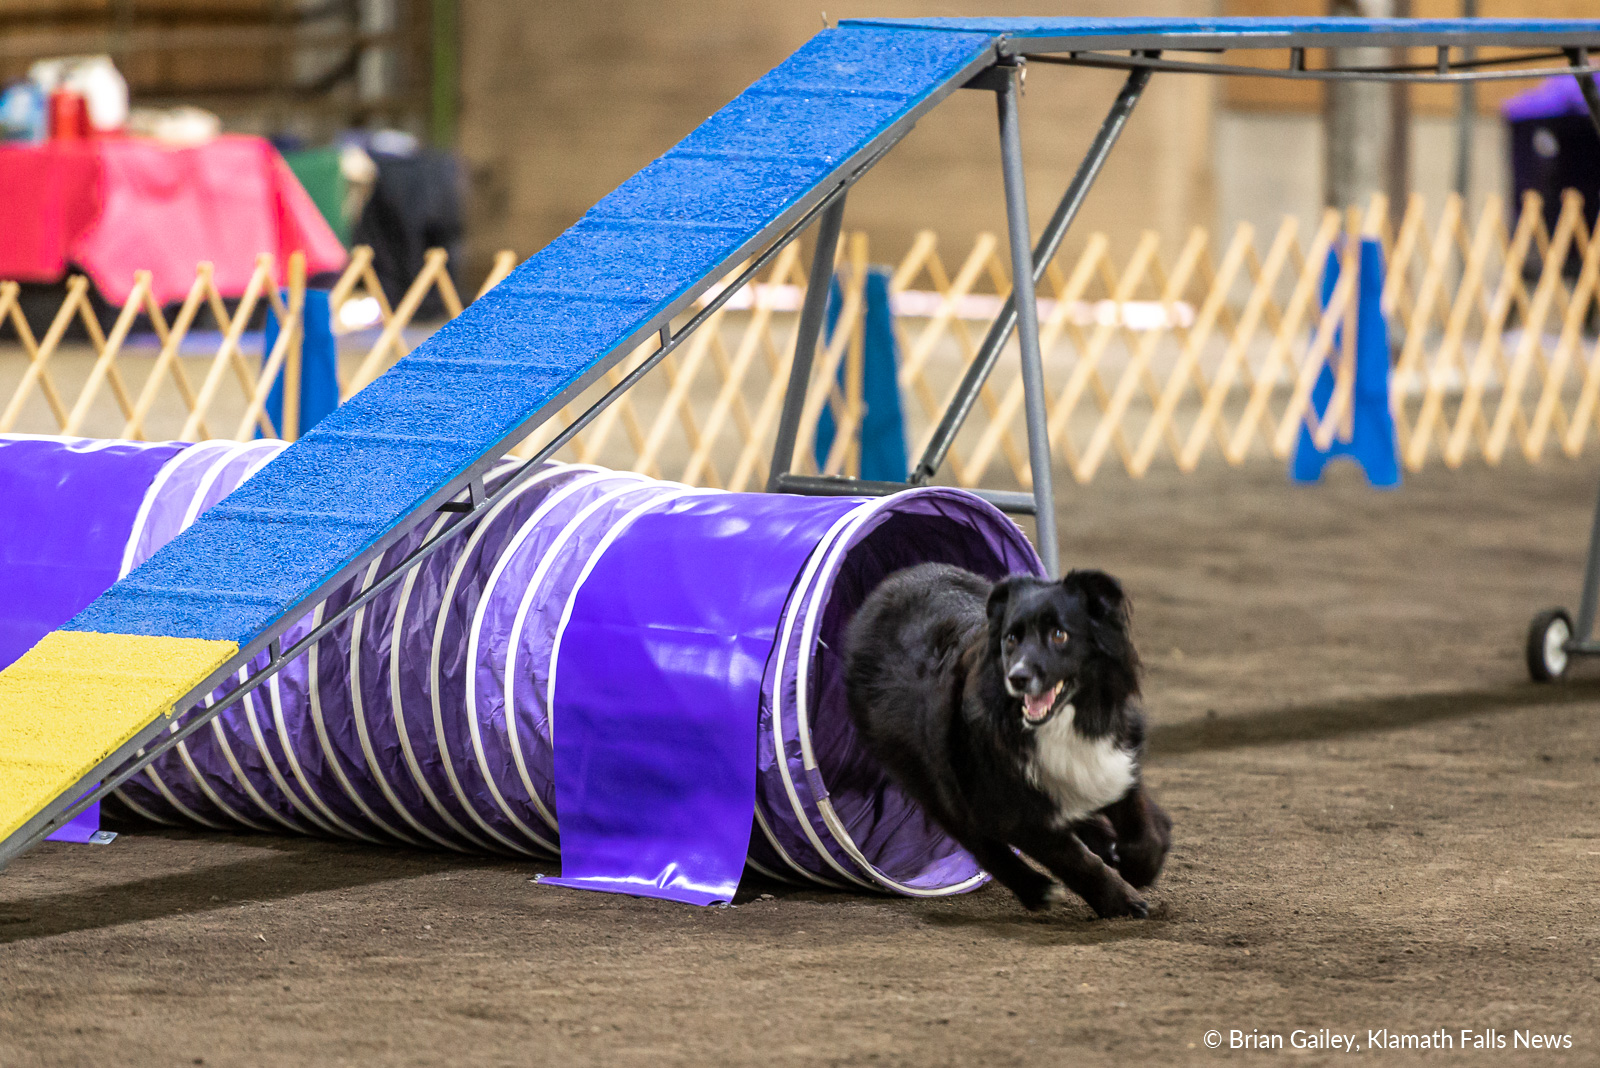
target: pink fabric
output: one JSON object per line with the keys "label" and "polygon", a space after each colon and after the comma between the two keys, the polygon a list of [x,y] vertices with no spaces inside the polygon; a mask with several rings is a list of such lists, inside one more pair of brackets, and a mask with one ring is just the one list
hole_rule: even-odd
{"label": "pink fabric", "polygon": [[[258,252],[275,254],[281,284],[288,255],[296,250],[306,253],[308,273],[338,270],[345,262],[345,250],[276,150],[261,137],[227,136],[197,148],[170,149],[142,139],[109,138],[78,146],[60,144],[0,150],[0,277],[49,282],[60,277],[69,263],[80,266],[109,301],[120,304],[131,292],[135,270],[152,270],[156,300],[166,304],[183,299],[192,283],[197,262],[213,262],[216,285],[224,296],[238,296],[246,288]],[[18,229],[8,224],[12,217],[24,221]],[[86,167],[73,154],[92,159]]]}
{"label": "pink fabric", "polygon": [[100,156],[93,145],[80,142],[42,148],[0,145],[0,279],[43,282],[56,281],[67,269],[67,251],[72,241],[92,224],[99,213]]}

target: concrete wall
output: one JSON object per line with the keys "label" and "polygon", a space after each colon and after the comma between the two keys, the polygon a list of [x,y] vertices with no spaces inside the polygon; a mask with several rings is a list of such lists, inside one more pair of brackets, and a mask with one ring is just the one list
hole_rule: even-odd
{"label": "concrete wall", "polygon": [[[472,274],[495,248],[510,247],[523,256],[541,247],[611,189],[658,155],[822,27],[816,5],[737,0],[622,0],[564,4],[545,0],[463,0],[461,145],[472,173]],[[979,230],[1005,231],[993,99],[988,93],[966,92],[935,111],[855,191],[845,225],[871,234],[874,260],[887,263],[902,253],[920,227],[934,227],[958,256]],[[1131,122],[1068,247],[1095,229],[1107,230],[1119,249],[1127,249],[1142,228],[1155,227],[1174,242],[1191,225],[1213,221],[1210,134],[1217,89],[1210,79],[1158,78]],[[1036,228],[1051,209],[1121,82],[1120,74],[1034,66],[1022,105],[1032,207]],[[999,5],[935,0],[820,1],[829,17],[986,14]],[[1049,1],[1027,5],[1029,13],[1107,16],[1125,13],[1115,0]],[[1140,6],[1142,15],[1202,15],[1215,13],[1213,0],[1157,0]]]}
{"label": "concrete wall", "polygon": [[[1217,115],[1214,156],[1218,193],[1218,221],[1229,228],[1243,220],[1256,226],[1258,245],[1265,245],[1285,215],[1295,215],[1300,220],[1302,238],[1314,231],[1323,208],[1322,178],[1324,142],[1320,115],[1223,108]],[[1454,118],[1426,115],[1413,118],[1411,189],[1426,198],[1430,225],[1437,219],[1453,183],[1457,132]],[[1513,213],[1506,126],[1498,117],[1486,116],[1477,120],[1472,153],[1468,201],[1468,217],[1476,220],[1488,195],[1500,196]]]}

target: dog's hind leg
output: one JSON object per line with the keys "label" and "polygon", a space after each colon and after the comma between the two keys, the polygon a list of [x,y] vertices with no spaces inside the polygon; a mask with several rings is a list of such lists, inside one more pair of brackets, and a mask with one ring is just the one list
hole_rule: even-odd
{"label": "dog's hind leg", "polygon": [[1103,810],[1116,830],[1118,859],[1114,864],[1131,886],[1143,888],[1153,884],[1161,871],[1170,845],[1172,820],[1140,782],[1124,798]]}
{"label": "dog's hind leg", "polygon": [[1033,831],[1017,842],[1019,848],[1053,872],[1067,887],[1086,901],[1102,918],[1133,917],[1143,918],[1148,915],[1148,905],[1119,874],[1086,848],[1070,830]]}

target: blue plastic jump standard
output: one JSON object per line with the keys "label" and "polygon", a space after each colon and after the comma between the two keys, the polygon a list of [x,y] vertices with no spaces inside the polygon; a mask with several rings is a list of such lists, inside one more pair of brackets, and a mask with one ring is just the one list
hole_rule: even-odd
{"label": "blue plastic jump standard", "polygon": [[[299,419],[298,428],[301,434],[313,427],[338,406],[340,391],[337,370],[337,351],[328,290],[307,289],[302,324]],[[265,407],[268,418],[283,437],[283,405],[284,375],[281,370],[268,395]],[[268,306],[263,349],[263,362],[268,359],[278,341],[279,327],[277,316]]]}
{"label": "blue plastic jump standard", "polygon": [[[885,268],[871,267],[864,283],[862,400],[864,408],[859,431],[860,455],[860,479],[905,482],[909,471],[904,420],[898,382],[899,361],[890,290],[890,274]],[[814,458],[819,470],[824,470],[836,437],[836,424],[831,405],[820,413],[814,441]],[[840,284],[836,278],[831,286],[826,318],[827,337],[833,337],[842,304]],[[844,387],[844,366],[837,373],[841,392]]]}
{"label": "blue plastic jump standard", "polygon": [[[1380,241],[1368,238],[1361,241],[1357,314],[1355,379],[1352,403],[1352,432],[1348,442],[1337,437],[1325,451],[1317,448],[1310,428],[1302,425],[1291,467],[1292,480],[1304,483],[1319,481],[1328,462],[1336,457],[1347,456],[1361,466],[1372,486],[1396,488],[1401,482],[1394,422],[1390,406],[1390,351],[1387,321],[1380,304],[1385,275]],[[1312,407],[1320,419],[1325,415],[1336,384],[1332,367],[1324,363],[1312,394]],[[1330,249],[1322,282],[1322,305],[1326,307],[1340,274],[1339,251]],[[1333,348],[1337,351],[1341,340],[1336,336]]]}

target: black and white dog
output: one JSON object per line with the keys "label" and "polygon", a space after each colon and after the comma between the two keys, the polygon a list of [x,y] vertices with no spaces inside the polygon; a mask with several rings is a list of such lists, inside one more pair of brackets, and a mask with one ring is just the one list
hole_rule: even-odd
{"label": "black and white dog", "polygon": [[1145,727],[1139,705],[1138,659],[1129,634],[1129,607],[1119,582],[1101,571],[1075,570],[1058,582],[1017,575],[994,584],[952,565],[926,564],[892,574],[867,598],[848,631],[847,684],[849,711],[866,745],[902,787],[1028,909],[1040,910],[1064,898],[1055,882],[1017,857],[1014,847],[1046,868],[1104,917],[1147,916],[1147,904],[1134,888],[1151,885],[1161,870],[1170,841],[1170,819],[1145,790],[1139,774]]}

